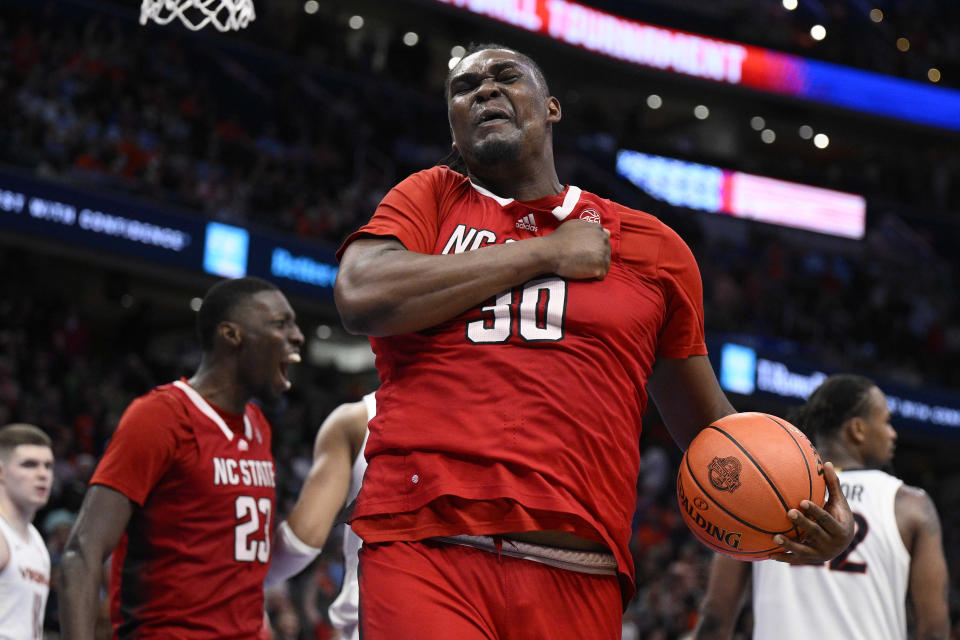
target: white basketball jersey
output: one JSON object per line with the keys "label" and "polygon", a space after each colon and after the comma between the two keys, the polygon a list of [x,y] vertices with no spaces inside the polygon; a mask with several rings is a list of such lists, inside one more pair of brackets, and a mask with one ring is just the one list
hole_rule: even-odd
{"label": "white basketball jersey", "polygon": [[5,538],[10,551],[9,561],[0,574],[0,640],[41,640],[43,636],[43,620],[49,589],[51,563],[48,551],[40,534],[33,525],[28,525],[29,540],[24,540],[0,515],[0,534]]}
{"label": "white basketball jersey", "polygon": [[[361,538],[357,536],[348,524],[344,524],[343,539],[344,569],[344,578],[342,588],[338,596],[328,609],[331,624],[340,631],[340,640],[356,640],[358,636],[358,617],[359,595],[358,572],[358,552],[362,544]],[[346,503],[350,504],[355,500],[359,492],[363,476],[367,466],[367,462],[363,454],[369,432],[364,437],[363,443],[353,465],[351,481]],[[367,412],[368,422],[376,415],[375,391],[363,397]]]}
{"label": "white basketball jersey", "polygon": [[902,640],[906,638],[906,598],[910,567],[910,555],[903,542],[895,518],[895,496],[903,481],[879,470],[851,470],[838,472],[843,491],[854,514],[856,529],[854,540],[846,551],[829,563],[815,566],[793,566],[771,560],[753,563],[753,586],[754,640],[799,640],[841,638],[845,640]]}

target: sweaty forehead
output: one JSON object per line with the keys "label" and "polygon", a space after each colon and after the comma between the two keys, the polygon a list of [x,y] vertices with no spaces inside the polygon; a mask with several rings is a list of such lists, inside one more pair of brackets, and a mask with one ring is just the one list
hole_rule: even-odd
{"label": "sweaty forehead", "polygon": [[527,67],[523,60],[513,51],[506,49],[485,49],[469,55],[463,58],[454,70],[451,77],[455,78],[463,74],[487,72],[494,68],[509,66]]}

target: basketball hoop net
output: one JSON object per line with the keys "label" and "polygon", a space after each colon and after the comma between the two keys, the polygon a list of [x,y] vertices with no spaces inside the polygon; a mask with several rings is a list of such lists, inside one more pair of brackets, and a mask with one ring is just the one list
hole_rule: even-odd
{"label": "basketball hoop net", "polygon": [[140,19],[140,25],[146,25],[150,20],[165,26],[177,17],[188,28],[195,31],[203,28],[209,24],[222,32],[242,29],[255,19],[253,0],[142,0]]}

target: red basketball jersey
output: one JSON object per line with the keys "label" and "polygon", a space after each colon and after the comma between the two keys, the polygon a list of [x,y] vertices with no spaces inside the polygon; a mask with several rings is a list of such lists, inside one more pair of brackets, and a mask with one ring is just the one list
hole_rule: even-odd
{"label": "red basketball jersey", "polygon": [[248,404],[242,417],[211,407],[183,380],[159,387],[134,401],[124,414],[91,481],[118,490],[137,504],[122,540],[112,555],[110,593],[114,638],[255,638],[263,625],[263,582],[269,563],[275,489],[274,466],[270,446],[271,432],[268,422],[256,405]]}
{"label": "red basketball jersey", "polygon": [[361,236],[394,236],[410,251],[427,254],[450,254],[552,233],[562,222],[575,218],[601,224],[611,232],[612,265],[604,280],[566,280],[547,274],[502,293],[451,320],[419,332],[371,339],[382,384],[377,393],[378,408],[365,452],[369,463],[351,525],[366,541],[409,540],[462,533],[490,534],[538,528],[564,529],[605,543],[617,557],[625,593],[632,591],[633,567],[628,548],[638,472],[641,417],[647,404],[646,383],[655,359],[705,354],[700,276],[695,260],[682,239],[655,218],[570,186],[557,195],[523,203],[498,197],[443,166],[412,174],[387,194],[369,223],[349,237],[343,247]]}

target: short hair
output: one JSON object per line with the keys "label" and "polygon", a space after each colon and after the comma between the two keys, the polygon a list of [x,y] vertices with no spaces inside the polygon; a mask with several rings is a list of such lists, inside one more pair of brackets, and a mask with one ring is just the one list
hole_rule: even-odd
{"label": "short hair", "polygon": [[851,374],[835,374],[825,379],[811,394],[805,404],[797,409],[791,416],[791,421],[806,434],[813,436],[815,440],[820,437],[834,437],[847,420],[857,417],[865,417],[869,403],[869,390],[877,385],[867,377]]}
{"label": "short hair", "polygon": [[[487,50],[506,50],[515,54],[517,58],[532,68],[534,75],[546,96],[550,95],[549,86],[544,73],[539,65],[528,55],[512,47],[497,43],[470,43],[460,61],[472,54]],[[459,60],[457,64],[451,68],[447,75],[444,92],[447,102],[449,102],[450,96],[450,83],[454,72],[460,64]]]}
{"label": "short hair", "polygon": [[279,290],[277,286],[270,282],[260,278],[249,276],[240,278],[222,280],[213,285],[206,293],[197,314],[196,323],[197,334],[203,351],[207,352],[212,349],[217,328],[222,321],[231,319],[231,314],[238,305],[246,299],[260,292]]}
{"label": "short hair", "polygon": [[0,458],[7,459],[16,447],[24,445],[32,445],[48,447],[52,449],[52,440],[45,432],[35,425],[24,423],[12,423],[0,428]]}

